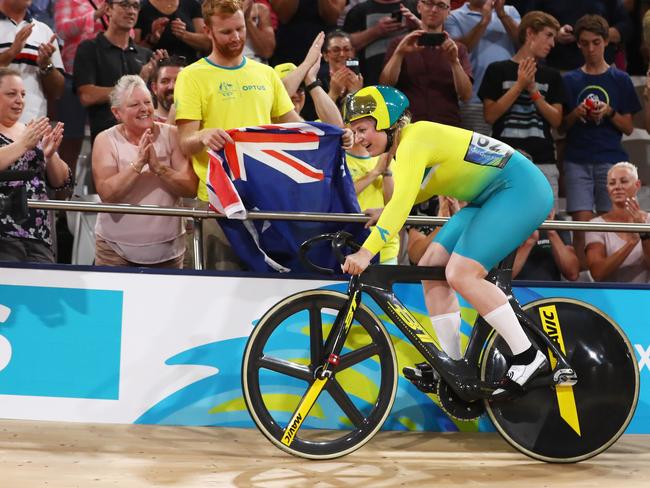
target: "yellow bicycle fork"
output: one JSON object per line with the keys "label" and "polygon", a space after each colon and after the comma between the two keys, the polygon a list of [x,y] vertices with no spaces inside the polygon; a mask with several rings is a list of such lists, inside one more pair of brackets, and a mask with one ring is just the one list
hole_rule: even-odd
{"label": "yellow bicycle fork", "polygon": [[[331,368],[337,366],[339,361],[339,357],[336,353],[332,352],[325,363],[319,371],[318,376],[309,388],[299,404],[284,431],[281,442],[286,446],[290,446],[296,436],[298,431],[324,388],[331,377],[332,373]],[[357,289],[352,296],[349,307],[344,318],[344,326],[335,339],[331,350],[339,352],[342,348],[353,321],[355,311],[360,301],[359,291]]]}

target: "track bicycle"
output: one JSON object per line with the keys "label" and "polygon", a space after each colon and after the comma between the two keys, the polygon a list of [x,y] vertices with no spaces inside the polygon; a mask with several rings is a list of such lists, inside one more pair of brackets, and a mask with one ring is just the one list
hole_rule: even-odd
{"label": "track bicycle", "polygon": [[[505,292],[531,342],[547,356],[549,366],[518,392],[505,399],[490,398],[509,366],[510,351],[506,342],[479,316],[473,327],[463,359],[453,361],[437,345],[435,340],[393,293],[393,283],[445,279],[443,267],[370,265],[362,275],[350,277],[347,293],[321,289],[299,292],[280,301],[265,313],[251,333],[245,349],[242,366],[242,386],[246,405],[257,427],[274,445],[293,455],[313,459],[328,459],[346,455],[367,443],[386,421],[397,393],[398,367],[394,346],[385,325],[362,300],[370,296],[439,376],[436,386],[441,408],[455,419],[472,420],[486,412],[499,433],[512,447],[533,458],[548,462],[578,462],[603,452],[619,438],[633,417],[639,394],[639,372],[634,350],[621,328],[601,311],[584,302],[563,298],[544,298],[520,307],[511,290],[511,269],[514,253],[486,277]],[[359,249],[347,233],[319,235],[302,244],[301,254],[312,269],[333,275],[335,271],[317,267],[306,258],[309,248],[321,241],[329,241],[340,263],[344,260],[343,249]],[[324,411],[333,411],[340,420],[337,428],[323,426]]]}

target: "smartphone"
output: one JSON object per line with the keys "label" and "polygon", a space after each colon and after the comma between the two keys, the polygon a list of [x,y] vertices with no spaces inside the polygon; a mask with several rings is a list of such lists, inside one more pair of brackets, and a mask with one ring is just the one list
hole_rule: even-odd
{"label": "smartphone", "polygon": [[392,12],[391,13],[391,17],[393,20],[401,23],[403,15],[401,10],[397,10]]}
{"label": "smartphone", "polygon": [[444,43],[447,38],[446,33],[425,33],[418,37],[417,44],[420,46],[439,46]]}
{"label": "smartphone", "polygon": [[358,75],[360,74],[359,63],[359,59],[357,58],[350,58],[352,59],[347,59],[345,62],[345,66],[351,70],[356,74]]}

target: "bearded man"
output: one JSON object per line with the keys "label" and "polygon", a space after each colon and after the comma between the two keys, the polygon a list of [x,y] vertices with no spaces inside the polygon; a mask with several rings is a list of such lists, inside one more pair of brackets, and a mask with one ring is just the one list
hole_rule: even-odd
{"label": "bearded man", "polygon": [[173,114],[170,120],[170,110],[173,104],[174,89],[178,75],[186,65],[184,58],[176,56],[162,59],[158,64],[152,75],[150,88],[155,100],[155,106],[154,117],[157,122],[166,123],[173,123]]}
{"label": "bearded man", "polygon": [[[302,120],[294,110],[294,106],[278,75],[273,68],[243,56],[243,51],[246,39],[246,23],[241,0],[205,0],[202,5],[202,11],[205,22],[205,32],[211,39],[213,48],[211,54],[183,69],[177,79],[174,94],[174,102],[181,149],[187,156],[191,156],[194,169],[199,178],[198,198],[204,202],[208,201],[206,178],[208,163],[208,148],[217,151],[231,140],[226,130],[235,128],[287,122],[297,122]],[[230,246],[225,236],[214,219],[207,219],[204,223],[204,253],[207,269],[233,270],[240,269],[239,259]]]}

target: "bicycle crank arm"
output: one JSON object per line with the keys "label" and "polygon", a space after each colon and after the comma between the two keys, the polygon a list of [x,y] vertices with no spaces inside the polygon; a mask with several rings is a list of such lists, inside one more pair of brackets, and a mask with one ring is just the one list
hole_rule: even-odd
{"label": "bicycle crank arm", "polygon": [[284,431],[284,433],[281,441],[285,446],[290,446],[302,424],[312,408],[330,377],[325,377],[323,378],[318,378],[314,381],[301,401]]}

